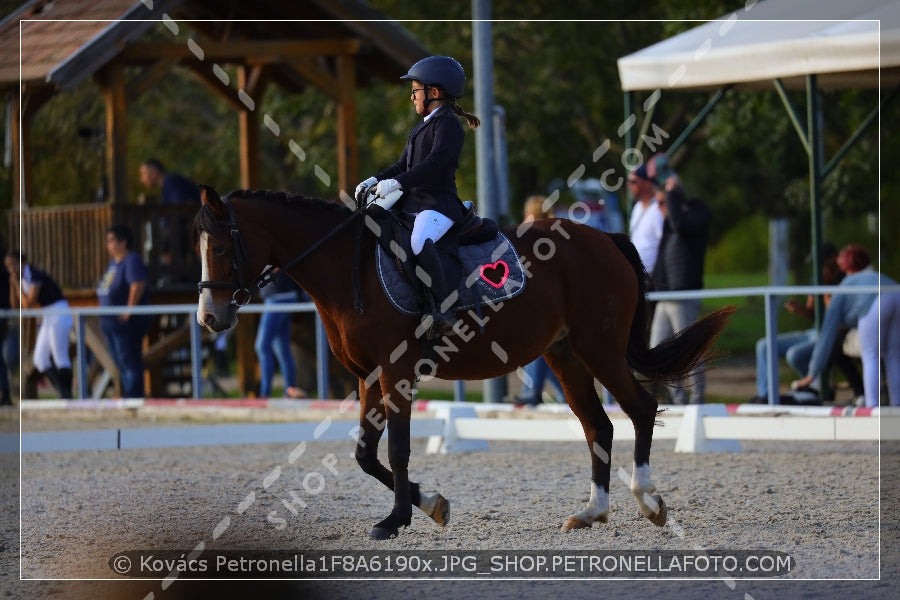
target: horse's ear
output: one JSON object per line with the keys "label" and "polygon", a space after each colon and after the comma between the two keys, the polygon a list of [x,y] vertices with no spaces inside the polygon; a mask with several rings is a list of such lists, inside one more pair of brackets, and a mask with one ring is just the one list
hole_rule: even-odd
{"label": "horse's ear", "polygon": [[201,204],[209,204],[214,209],[221,207],[222,203],[220,196],[212,187],[201,184],[199,185],[200,191]]}

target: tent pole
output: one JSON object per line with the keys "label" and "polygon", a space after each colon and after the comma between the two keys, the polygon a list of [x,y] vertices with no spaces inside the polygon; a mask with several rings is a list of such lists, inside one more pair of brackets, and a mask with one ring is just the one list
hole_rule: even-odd
{"label": "tent pole", "polygon": [[881,110],[889,105],[896,97],[900,90],[900,86],[893,89],[870,113],[857,128],[851,136],[835,154],[822,171],[822,178],[827,177],[849,150],[854,146],[856,142],[868,129],[876,120]]}
{"label": "tent pole", "polygon": [[667,155],[671,156],[684,142],[692,134],[694,130],[702,124],[707,116],[725,95],[732,85],[730,84],[720,89],[712,96],[704,107],[697,115],[687,127],[671,145],[667,151]]}
{"label": "tent pole", "polygon": [[[633,108],[634,98],[634,92],[626,90],[623,94],[624,118],[623,123],[628,123],[630,119],[634,116]],[[627,127],[624,133],[624,149],[623,156],[629,155],[631,150],[634,146],[634,136],[632,127]],[[627,209],[625,215],[625,221],[627,225],[628,221],[634,201],[631,191],[626,189],[626,197]]]}
{"label": "tent pole", "polygon": [[[810,190],[812,230],[813,285],[822,285],[822,275],[821,271],[822,263],[821,251],[822,235],[821,190],[823,143],[823,138],[821,134],[821,123],[822,115],[816,74],[809,74],[807,78],[807,124],[809,151]],[[824,298],[818,294],[815,305],[815,325],[817,329],[821,326],[821,322],[824,310]]]}
{"label": "tent pole", "polygon": [[788,97],[782,81],[776,78],[773,82],[778,93],[784,105],[790,120],[798,134],[800,140],[808,154],[810,153],[810,145],[807,133],[801,120],[798,112]]}

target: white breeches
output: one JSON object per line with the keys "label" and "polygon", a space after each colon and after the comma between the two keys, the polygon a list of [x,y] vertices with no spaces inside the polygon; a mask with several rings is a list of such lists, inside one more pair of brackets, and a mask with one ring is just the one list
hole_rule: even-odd
{"label": "white breeches", "polygon": [[414,254],[418,255],[424,247],[425,242],[429,239],[436,243],[452,226],[454,222],[442,213],[429,209],[417,213],[411,235],[411,247]]}
{"label": "white breeches", "polygon": [[[43,372],[55,365],[58,368],[71,368],[71,361],[69,355],[69,349],[70,333],[73,327],[73,319],[70,313],[58,313],[44,315],[37,333],[33,357],[33,362],[38,371]],[[45,308],[68,308],[68,304],[64,299]]]}

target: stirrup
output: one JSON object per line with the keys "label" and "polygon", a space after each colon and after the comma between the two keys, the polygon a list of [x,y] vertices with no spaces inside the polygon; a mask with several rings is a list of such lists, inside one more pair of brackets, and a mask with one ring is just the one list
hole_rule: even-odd
{"label": "stirrup", "polygon": [[427,339],[432,340],[439,339],[444,336],[450,336],[455,334],[453,327],[456,322],[456,317],[449,311],[445,313],[428,313],[423,316],[423,320],[427,319],[431,319],[431,323],[426,331],[425,335]]}

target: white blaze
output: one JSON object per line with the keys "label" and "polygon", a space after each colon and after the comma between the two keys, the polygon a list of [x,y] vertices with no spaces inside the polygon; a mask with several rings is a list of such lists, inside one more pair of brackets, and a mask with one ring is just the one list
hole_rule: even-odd
{"label": "white blaze", "polygon": [[[202,327],[204,324],[204,317],[206,313],[213,312],[211,292],[209,288],[204,288],[200,290],[197,317],[197,321]],[[200,236],[201,275],[201,281],[210,281],[209,268],[207,263],[208,235],[206,232],[202,232]]]}

